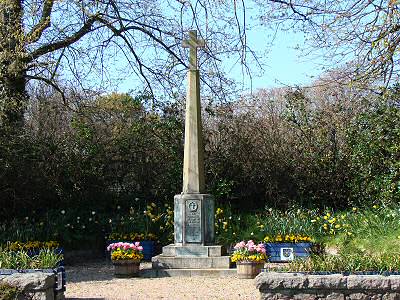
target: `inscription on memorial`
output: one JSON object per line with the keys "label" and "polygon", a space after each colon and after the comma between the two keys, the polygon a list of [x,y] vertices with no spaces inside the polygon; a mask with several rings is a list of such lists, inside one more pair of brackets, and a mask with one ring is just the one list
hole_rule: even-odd
{"label": "inscription on memorial", "polygon": [[186,242],[200,243],[202,242],[201,229],[201,211],[200,204],[201,206],[200,200],[192,199],[187,199],[185,205],[185,237]]}

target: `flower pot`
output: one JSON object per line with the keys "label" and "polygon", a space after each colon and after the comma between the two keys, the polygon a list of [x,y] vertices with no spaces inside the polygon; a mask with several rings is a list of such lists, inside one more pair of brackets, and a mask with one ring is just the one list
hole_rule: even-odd
{"label": "flower pot", "polygon": [[155,241],[148,240],[144,240],[140,242],[143,248],[143,252],[144,260],[147,261],[151,261],[152,257],[154,256],[155,248]]}
{"label": "flower pot", "polygon": [[115,277],[119,277],[123,278],[132,277],[138,276],[139,272],[140,261],[136,260],[113,260],[112,262],[114,266],[114,273]]}
{"label": "flower pot", "polygon": [[252,279],[256,277],[261,271],[261,270],[264,266],[264,262],[243,261],[239,261],[237,262],[236,262],[238,278],[243,279]]}

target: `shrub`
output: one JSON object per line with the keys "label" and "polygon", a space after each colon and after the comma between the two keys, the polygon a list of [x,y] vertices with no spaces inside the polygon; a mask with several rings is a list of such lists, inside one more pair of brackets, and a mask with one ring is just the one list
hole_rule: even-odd
{"label": "shrub", "polygon": [[399,203],[400,199],[400,108],[399,104],[400,90],[400,86],[396,86],[385,96],[377,106],[373,107],[368,111],[358,116],[349,128],[348,137],[351,150],[350,163],[352,178],[350,182],[351,197],[355,203],[363,205],[371,205],[375,203],[384,204]]}

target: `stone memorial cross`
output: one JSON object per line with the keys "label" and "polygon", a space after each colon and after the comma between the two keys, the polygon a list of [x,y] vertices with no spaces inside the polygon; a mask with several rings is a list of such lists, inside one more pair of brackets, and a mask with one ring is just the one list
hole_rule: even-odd
{"label": "stone memorial cross", "polygon": [[204,193],[204,153],[202,138],[201,111],[200,96],[200,87],[199,72],[197,64],[197,48],[205,47],[205,41],[197,38],[197,30],[193,30],[189,32],[189,39],[183,41],[183,47],[190,49],[188,79],[188,84],[186,104],[185,131],[184,159],[183,174],[183,193]]}
{"label": "stone memorial cross", "polygon": [[200,79],[197,61],[197,49],[205,46],[204,40],[197,38],[197,30],[189,31],[189,39],[183,41],[182,46],[190,49],[187,96],[186,103],[185,128],[183,179],[183,186],[182,193],[174,196],[174,243],[163,247],[163,253],[153,258],[153,268],[174,269],[228,269],[230,265],[230,256],[223,256],[222,246],[214,245],[215,239],[214,225],[215,219],[215,211],[214,196],[205,193],[204,152],[202,136],[200,90]]}

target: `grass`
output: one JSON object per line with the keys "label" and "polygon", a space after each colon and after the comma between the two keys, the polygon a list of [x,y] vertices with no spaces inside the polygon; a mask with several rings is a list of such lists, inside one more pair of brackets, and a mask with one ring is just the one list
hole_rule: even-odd
{"label": "grass", "polygon": [[360,252],[367,255],[376,254],[400,254],[400,207],[375,207],[373,208],[358,210],[349,217],[347,221],[349,225],[349,229],[352,234],[349,236],[342,232],[336,235],[323,237],[322,241],[329,247],[335,247],[341,252]]}
{"label": "grass", "polygon": [[315,243],[322,244],[341,253],[363,253],[367,255],[376,254],[400,254],[400,206],[382,207],[375,206],[364,208],[350,208],[342,211],[322,210],[290,209],[284,212],[272,209],[267,209],[261,212],[242,214],[235,214],[228,208],[217,210],[216,219],[217,242],[228,245],[242,240],[249,240],[262,241],[266,236],[287,235],[292,234],[310,236]]}
{"label": "grass", "polygon": [[8,250],[0,249],[0,269],[14,269],[18,270],[27,269],[42,269],[53,268],[57,267],[59,262],[63,260],[63,255],[56,253],[52,250],[48,249],[41,249],[37,255],[31,255],[26,251],[21,250],[19,251],[12,251]]}
{"label": "grass", "polygon": [[370,255],[366,255],[363,253],[341,253],[338,255],[314,255],[306,260],[296,260],[290,263],[285,271],[306,272],[348,272],[352,273],[357,272],[376,272],[380,273],[387,272],[400,272],[400,257],[396,254],[386,254],[378,253]]}

